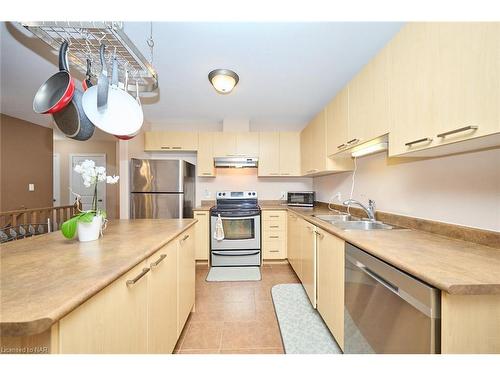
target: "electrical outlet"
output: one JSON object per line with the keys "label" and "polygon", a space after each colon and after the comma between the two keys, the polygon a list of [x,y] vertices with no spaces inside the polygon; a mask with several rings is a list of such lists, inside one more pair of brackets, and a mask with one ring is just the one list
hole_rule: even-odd
{"label": "electrical outlet", "polygon": [[204,197],[207,199],[211,198],[211,192],[207,189],[205,189],[204,193]]}
{"label": "electrical outlet", "polygon": [[281,191],[280,201],[281,200],[286,200],[287,198],[287,191]]}
{"label": "electrical outlet", "polygon": [[32,192],[35,191],[35,185],[31,183],[28,185],[28,191]]}

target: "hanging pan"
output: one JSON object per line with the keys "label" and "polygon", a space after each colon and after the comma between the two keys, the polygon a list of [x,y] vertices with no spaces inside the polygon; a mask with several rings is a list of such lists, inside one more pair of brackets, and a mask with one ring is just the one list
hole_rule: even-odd
{"label": "hanging pan", "polygon": [[40,114],[55,113],[64,108],[72,99],[74,93],[75,87],[74,81],[69,73],[67,51],[68,53],[68,44],[65,40],[61,45],[59,52],[59,71],[48,79],[38,90],[33,101],[33,108],[35,112]]}

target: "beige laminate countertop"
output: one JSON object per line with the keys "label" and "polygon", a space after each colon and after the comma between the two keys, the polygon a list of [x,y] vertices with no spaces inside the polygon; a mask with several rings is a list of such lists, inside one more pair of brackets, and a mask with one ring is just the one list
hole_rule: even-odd
{"label": "beige laminate countertop", "polygon": [[311,215],[332,213],[327,208],[295,208],[277,203],[267,204],[261,201],[260,205],[262,210],[287,210],[292,211],[311,223],[330,233],[335,235],[404,271],[450,294],[500,294],[500,250],[470,242],[458,240],[421,231],[406,229],[380,230],[365,231],[361,230],[343,230],[316,218]]}
{"label": "beige laminate countertop", "polygon": [[110,221],[103,237],[96,241],[81,243],[76,240],[66,240],[59,231],[1,245],[0,255],[0,336],[24,336],[36,334],[44,331],[57,321],[172,240],[181,233],[196,223],[195,219],[163,219],[155,220],[146,219],[142,220],[122,220]]}

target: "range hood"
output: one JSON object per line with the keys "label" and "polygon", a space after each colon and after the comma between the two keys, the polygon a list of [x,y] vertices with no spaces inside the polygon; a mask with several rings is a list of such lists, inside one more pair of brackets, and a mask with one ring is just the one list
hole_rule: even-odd
{"label": "range hood", "polygon": [[258,158],[254,157],[235,156],[233,157],[214,157],[214,166],[217,168],[258,168]]}

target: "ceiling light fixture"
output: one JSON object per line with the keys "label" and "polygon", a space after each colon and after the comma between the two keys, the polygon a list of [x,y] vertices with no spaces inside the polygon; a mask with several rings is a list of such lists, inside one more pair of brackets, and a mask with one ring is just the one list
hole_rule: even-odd
{"label": "ceiling light fixture", "polygon": [[228,69],[215,69],[208,74],[208,78],[211,83],[217,92],[221,94],[229,94],[237,84],[239,80],[239,76],[233,71]]}

